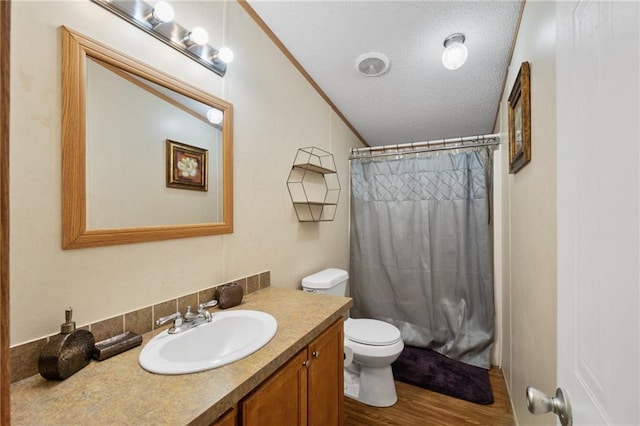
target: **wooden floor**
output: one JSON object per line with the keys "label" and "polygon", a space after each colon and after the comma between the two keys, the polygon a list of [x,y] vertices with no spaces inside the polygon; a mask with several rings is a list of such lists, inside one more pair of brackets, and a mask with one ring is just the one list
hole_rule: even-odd
{"label": "wooden floor", "polygon": [[400,382],[396,382],[398,401],[393,407],[381,408],[368,406],[345,397],[345,426],[365,426],[390,425],[413,426],[431,425],[444,426],[477,425],[500,426],[514,426],[512,409],[501,369],[494,367],[489,372],[494,398],[494,403],[490,405],[483,405],[472,403],[416,387]]}

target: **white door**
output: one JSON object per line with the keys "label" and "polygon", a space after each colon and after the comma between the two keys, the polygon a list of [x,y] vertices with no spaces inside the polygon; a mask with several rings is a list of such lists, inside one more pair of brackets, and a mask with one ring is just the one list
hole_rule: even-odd
{"label": "white door", "polygon": [[557,27],[558,231],[558,385],[565,390],[571,402],[574,425],[640,425],[640,277],[639,272],[640,242],[640,83],[639,2],[561,1],[557,5]]}

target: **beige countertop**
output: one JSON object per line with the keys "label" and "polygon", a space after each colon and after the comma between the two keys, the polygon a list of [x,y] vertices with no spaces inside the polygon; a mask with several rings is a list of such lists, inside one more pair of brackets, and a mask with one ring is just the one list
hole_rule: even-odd
{"label": "beige countertop", "polygon": [[246,395],[347,311],[352,299],[308,293],[302,291],[270,287],[245,296],[241,305],[231,309],[252,309],[270,313],[278,320],[278,330],[273,339],[259,351],[239,361],[223,367],[203,372],[176,376],[156,375],[143,370],[137,362],[142,346],[160,331],[145,333],[142,345],[101,362],[93,361],[86,367],[64,381],[48,381],[37,375],[11,385],[11,419],[13,425],[110,425],[183,424],[208,425]]}

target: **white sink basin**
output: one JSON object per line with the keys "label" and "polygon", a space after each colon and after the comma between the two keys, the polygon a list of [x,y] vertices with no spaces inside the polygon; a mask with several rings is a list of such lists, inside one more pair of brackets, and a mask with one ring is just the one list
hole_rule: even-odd
{"label": "white sink basin", "polygon": [[214,313],[211,321],[177,334],[169,334],[165,331],[156,336],[147,343],[142,350],[139,357],[139,363],[146,370],[153,373],[171,375],[193,373],[221,367],[241,359],[253,353],[268,343],[275,334],[277,329],[277,320],[272,316],[264,312],[249,310],[236,310]]}

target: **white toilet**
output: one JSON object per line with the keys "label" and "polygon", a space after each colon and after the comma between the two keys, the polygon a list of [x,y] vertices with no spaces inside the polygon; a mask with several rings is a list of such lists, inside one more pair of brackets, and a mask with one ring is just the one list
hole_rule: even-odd
{"label": "white toilet", "polygon": [[[344,372],[344,391],[346,396],[368,405],[379,407],[386,407],[394,405],[397,400],[397,396],[391,368],[391,363],[397,359],[404,347],[400,332],[396,327],[388,323],[372,319],[354,319],[348,318],[344,324],[345,367]],[[329,268],[306,277],[302,281],[303,291],[345,296],[348,273],[344,270]]]}

